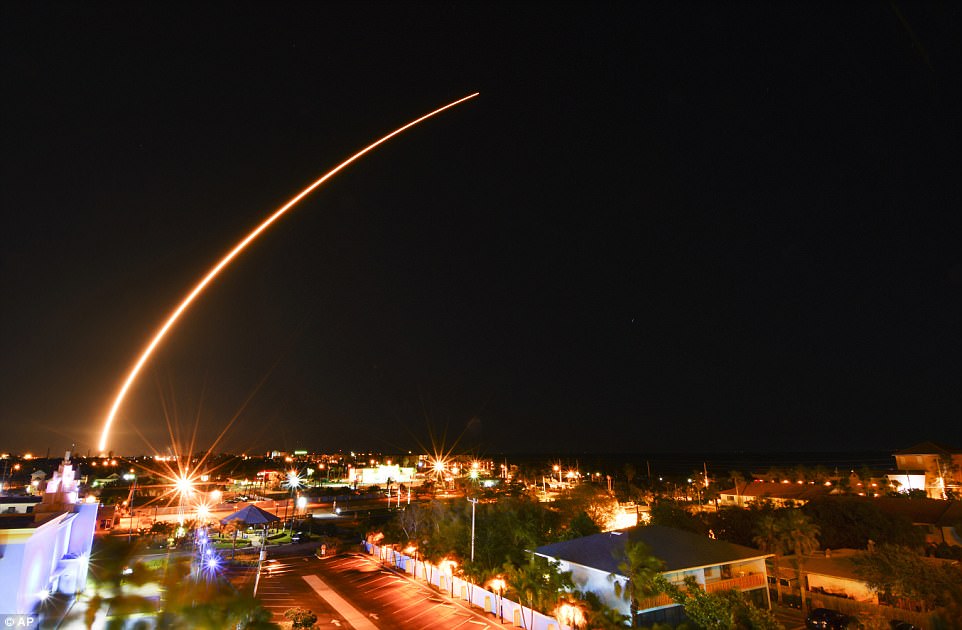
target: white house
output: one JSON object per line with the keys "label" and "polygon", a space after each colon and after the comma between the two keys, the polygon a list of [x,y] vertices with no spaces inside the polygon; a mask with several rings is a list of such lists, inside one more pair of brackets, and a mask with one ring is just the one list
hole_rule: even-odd
{"label": "white house", "polygon": [[[628,542],[643,542],[653,555],[664,562],[663,575],[671,582],[680,584],[690,575],[708,592],[735,589],[745,592],[755,604],[765,608],[769,607],[765,558],[771,556],[754,549],[663,526],[652,525],[593,535],[543,546],[536,549],[535,554],[560,562],[562,571],[570,571],[576,588],[584,592],[594,592],[607,605],[626,615],[630,614],[630,603],[615,594],[615,582],[625,583],[628,578],[620,573],[618,566],[625,561],[625,549]],[[682,609],[664,594],[639,602],[640,621],[646,626],[656,622],[677,624],[683,620]]]}
{"label": "white house", "polygon": [[802,505],[812,500],[831,494],[833,488],[824,484],[753,481],[738,483],[735,487],[719,492],[719,504],[724,507],[745,507],[754,502],[761,500],[767,501],[778,507],[784,507],[796,505]]}

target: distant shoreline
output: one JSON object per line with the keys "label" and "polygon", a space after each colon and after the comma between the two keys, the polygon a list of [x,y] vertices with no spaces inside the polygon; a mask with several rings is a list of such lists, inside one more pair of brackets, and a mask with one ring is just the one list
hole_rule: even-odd
{"label": "distant shoreline", "polygon": [[878,451],[798,452],[745,452],[695,453],[691,452],[657,453],[627,453],[507,454],[484,453],[481,457],[499,462],[527,465],[556,462],[564,468],[577,466],[582,472],[595,472],[624,474],[624,469],[627,464],[634,466],[636,478],[647,478],[649,465],[653,476],[665,475],[678,476],[700,471],[707,467],[710,475],[727,474],[733,470],[761,473],[773,467],[788,469],[801,466],[809,469],[820,467],[832,472],[856,471],[864,467],[880,472],[896,469],[893,453]]}

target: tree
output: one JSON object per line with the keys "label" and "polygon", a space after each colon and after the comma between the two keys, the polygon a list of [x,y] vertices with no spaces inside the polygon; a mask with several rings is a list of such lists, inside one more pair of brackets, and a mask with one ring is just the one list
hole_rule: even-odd
{"label": "tree", "polygon": [[783,603],[779,565],[779,555],[786,552],[785,540],[781,534],[780,524],[774,513],[769,512],[760,516],[756,525],[756,532],[753,541],[762,552],[775,554],[773,560],[778,602]]}
{"label": "tree", "polygon": [[886,599],[894,597],[903,597],[919,601],[928,609],[943,607],[962,607],[962,568],[947,563],[931,564],[910,548],[896,545],[881,545],[873,552],[865,554],[854,560],[857,575]]}
{"label": "tree", "polygon": [[872,540],[879,544],[895,544],[913,547],[921,546],[924,541],[924,534],[905,516],[886,514],[872,501],[857,497],[838,497],[831,496],[819,498],[805,505],[802,509],[820,528],[820,540],[823,546],[829,548],[845,548],[866,549],[868,540]]}
{"label": "tree", "polygon": [[631,501],[631,486],[632,482],[636,475],[636,470],[634,465],[630,463],[626,463],[624,466],[624,470],[626,479],[626,499]]}
{"label": "tree", "polygon": [[526,621],[522,614],[522,621],[525,628],[533,627],[533,611],[537,609],[544,613],[556,607],[562,593],[571,589],[573,585],[570,572],[560,572],[560,562],[550,561],[543,557],[531,554],[527,563],[519,565],[508,563],[504,565],[505,578],[508,586],[508,593],[513,594],[532,611],[529,621],[524,625]]}
{"label": "tree", "polygon": [[724,507],[714,512],[701,515],[717,538],[745,546],[751,546],[756,544],[754,538],[757,533],[757,525],[760,518],[766,514],[772,514],[775,509],[769,500],[758,500],[749,504],[747,508],[731,507]]}
{"label": "tree", "polygon": [[239,519],[235,519],[228,522],[222,529],[222,533],[231,537],[232,541],[231,554],[231,561],[234,561],[235,554],[237,535],[241,532],[245,531],[247,527],[246,523]]}
{"label": "tree", "polygon": [[[567,491],[562,498],[554,503],[553,508],[559,513],[562,526],[570,530],[573,522],[582,532],[586,529],[583,520],[586,516],[596,525],[590,533],[594,533],[605,530],[615,517],[617,510],[617,501],[604,489],[589,483],[582,483]],[[570,532],[566,533],[562,532],[561,536],[565,538],[577,537],[586,533],[577,534]],[[577,518],[580,522],[574,523]]]}
{"label": "tree", "polygon": [[688,531],[706,536],[708,528],[703,519],[699,516],[693,515],[684,508],[672,501],[658,501],[651,508],[650,514],[652,524],[660,525]]}
{"label": "tree", "polygon": [[571,538],[578,538],[599,533],[601,532],[601,528],[588,516],[586,512],[582,511],[569,521],[568,532]]}
{"label": "tree", "polygon": [[596,593],[592,592],[579,593],[575,593],[581,601],[585,604],[585,615],[586,627],[595,630],[623,630],[625,623],[629,620],[628,616],[620,614],[618,611],[604,604]]}
{"label": "tree", "polygon": [[292,628],[314,628],[318,618],[317,615],[310,610],[305,608],[295,607],[284,612],[284,617],[292,622]]}
{"label": "tree", "polygon": [[90,577],[93,584],[92,594],[85,612],[84,621],[88,628],[92,628],[101,607],[107,608],[121,615],[151,612],[155,608],[152,600],[127,592],[127,585],[141,586],[157,580],[156,572],[150,570],[139,560],[140,546],[137,542],[129,543],[125,539],[109,536],[99,540],[91,555],[90,564]]}
{"label": "tree", "polygon": [[[190,558],[182,556],[171,557],[163,568],[152,569],[137,560],[139,549],[120,540],[107,537],[98,543],[98,550],[91,558],[91,577],[94,583],[93,592],[83,617],[88,629],[94,625],[100,608],[109,608],[111,617],[107,622],[107,628],[121,628],[134,615],[147,613],[159,615],[157,625],[164,628],[219,629],[227,627],[255,630],[278,629],[271,621],[271,613],[263,608],[252,596],[239,592],[226,580],[192,575]],[[156,600],[130,593],[129,586],[142,586],[155,583],[163,596],[159,609]]]}
{"label": "tree", "polygon": [[613,580],[615,594],[630,603],[631,621],[633,628],[637,623],[637,613],[639,609],[639,602],[660,592],[656,581],[664,567],[664,562],[650,554],[650,549],[642,541],[625,543],[624,558],[617,564],[620,575],[625,577],[626,581],[622,583],[615,574],[610,575],[609,579]]}
{"label": "tree", "polygon": [[745,480],[744,475],[740,472],[736,470],[732,470],[729,474],[735,490],[737,500],[739,504],[741,503],[740,494],[744,484]]}
{"label": "tree", "polygon": [[794,561],[800,589],[802,610],[805,609],[805,597],[806,586],[803,577],[804,556],[815,551],[820,547],[817,537],[819,533],[819,527],[804,513],[800,509],[788,508],[779,511],[777,525],[783,546],[793,551]]}
{"label": "tree", "polygon": [[770,611],[757,608],[738,591],[733,590],[711,593],[704,591],[693,576],[685,577],[684,589],[672,583],[660,575],[656,580],[656,586],[676,602],[682,605],[688,618],[700,627],[709,630],[778,630],[782,628]]}

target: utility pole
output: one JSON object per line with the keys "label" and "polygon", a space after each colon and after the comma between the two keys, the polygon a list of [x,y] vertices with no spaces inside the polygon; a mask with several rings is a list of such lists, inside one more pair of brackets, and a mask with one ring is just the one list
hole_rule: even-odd
{"label": "utility pole", "polygon": [[475,538],[475,510],[478,499],[469,499],[468,500],[472,505],[471,535],[471,559],[472,563],[474,562]]}
{"label": "utility pole", "polygon": [[134,518],[133,511],[137,480],[135,476],[132,483],[128,500],[129,519],[128,532],[128,543],[131,542],[133,519]]}

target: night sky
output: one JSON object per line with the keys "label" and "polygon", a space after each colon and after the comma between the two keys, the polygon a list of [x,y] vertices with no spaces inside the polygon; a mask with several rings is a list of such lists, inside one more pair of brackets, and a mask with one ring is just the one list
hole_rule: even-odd
{"label": "night sky", "polygon": [[126,400],[110,445],[119,452],[144,452],[169,441],[164,415],[188,432],[196,423],[201,447],[239,413],[219,449],[419,449],[435,437],[483,452],[603,452],[892,449],[927,439],[962,444],[962,205],[960,197],[959,4],[871,3],[398,4],[360,3],[1,3],[0,204],[0,450],[94,450],[103,418],[129,366],[167,314],[205,270],[266,215],[340,160],[402,123],[475,90],[482,95],[386,144],[317,191],[228,269],[171,333]]}

